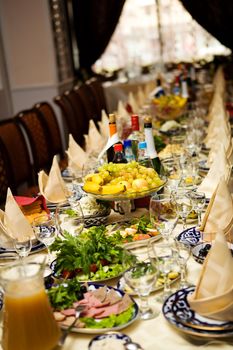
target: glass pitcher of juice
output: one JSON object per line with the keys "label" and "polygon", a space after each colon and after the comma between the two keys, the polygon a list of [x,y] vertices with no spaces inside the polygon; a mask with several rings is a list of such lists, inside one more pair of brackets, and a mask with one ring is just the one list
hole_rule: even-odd
{"label": "glass pitcher of juice", "polygon": [[20,263],[8,266],[0,270],[0,283],[4,290],[3,332],[2,345],[4,350],[52,350],[58,343],[60,336],[60,330],[54,318],[52,310],[44,286],[43,275],[44,265],[33,262],[25,262],[24,264]]}

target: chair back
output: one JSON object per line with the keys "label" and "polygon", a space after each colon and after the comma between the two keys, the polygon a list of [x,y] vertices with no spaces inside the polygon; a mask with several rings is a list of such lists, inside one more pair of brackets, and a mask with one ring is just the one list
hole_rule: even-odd
{"label": "chair back", "polygon": [[25,132],[27,136],[29,141],[33,159],[33,164],[34,168],[37,173],[43,168],[46,172],[50,169],[52,162],[53,155],[53,151],[50,147],[50,136],[49,131],[46,125],[43,121],[39,112],[36,108],[32,108],[27,110],[22,111],[14,118],[21,126]]}
{"label": "chair back", "polygon": [[104,89],[100,81],[95,78],[91,78],[91,79],[86,82],[86,83],[90,88],[94,97],[95,97],[96,103],[98,110],[98,120],[101,120],[101,114],[102,110],[105,110],[107,114],[108,113],[107,108],[106,100],[104,92]]}
{"label": "chair back", "polygon": [[89,120],[93,119],[97,126],[98,116],[98,107],[96,103],[96,101],[91,89],[88,85],[84,83],[80,86],[75,86],[73,89],[80,98],[82,102],[83,107],[85,112],[86,117],[85,120],[86,120],[88,125],[89,125]]}

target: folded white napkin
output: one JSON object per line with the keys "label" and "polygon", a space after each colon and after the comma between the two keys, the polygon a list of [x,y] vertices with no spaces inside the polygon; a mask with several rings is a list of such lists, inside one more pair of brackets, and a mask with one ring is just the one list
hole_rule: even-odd
{"label": "folded white napkin", "polygon": [[101,115],[101,121],[98,122],[99,127],[101,136],[103,137],[105,141],[108,139],[109,135],[109,119],[105,111],[106,110],[102,110]]}
{"label": "folded white napkin", "polygon": [[233,276],[232,272],[233,264],[233,258],[229,249],[223,232],[219,230],[216,235],[215,240],[212,245],[212,247],[205,260],[198,282],[194,293],[188,297],[190,307],[201,315],[218,320],[227,321],[233,321]]}
{"label": "folded white napkin", "polygon": [[208,172],[206,176],[202,182],[198,187],[198,191],[203,192],[204,192],[207,198],[211,198],[211,197],[216,189],[221,177],[223,176],[226,182],[228,183],[229,179],[230,179],[231,169],[228,162],[224,148],[224,147],[221,143],[219,146],[218,152],[217,152]]}
{"label": "folded white napkin", "polygon": [[136,98],[137,105],[141,108],[145,103],[146,97],[144,93],[144,92],[140,86],[137,91]]}
{"label": "folded white napkin", "polygon": [[82,169],[84,165],[87,161],[88,160],[88,156],[86,152],[76,143],[72,135],[70,133],[69,136],[69,146],[67,151],[66,152],[68,156],[68,166],[71,171],[72,174],[77,175],[79,174]]}
{"label": "folded white napkin", "polygon": [[228,187],[227,183],[223,177],[220,180],[215,192],[214,193],[211,198],[204,216],[201,225],[200,229],[203,233],[204,240],[210,240],[214,239],[216,232],[219,230],[223,231],[224,234],[228,236],[231,232],[233,227],[233,201],[231,193]]}
{"label": "folded white napkin", "polygon": [[118,102],[117,115],[122,119],[128,120],[130,116],[126,109],[125,108],[124,104],[120,99]]}
{"label": "folded white napkin", "polygon": [[38,181],[40,192],[46,199],[48,201],[54,203],[58,203],[66,201],[68,196],[69,196],[69,192],[62,178],[59,166],[57,160],[56,156],[54,156],[52,166],[48,176],[43,170],[39,172],[38,177]]}
{"label": "folded white napkin", "polygon": [[99,132],[93,120],[90,120],[89,123],[88,135],[84,135],[85,139],[85,151],[89,154],[97,154],[100,152],[104,145],[105,141],[104,139]]}
{"label": "folded white napkin", "polygon": [[29,222],[24,215],[14,198],[10,189],[8,188],[6,201],[5,206],[5,212],[0,209],[0,246],[5,248],[12,247],[13,245],[12,239],[16,239],[22,241],[28,237],[34,238],[34,233],[32,228]]}

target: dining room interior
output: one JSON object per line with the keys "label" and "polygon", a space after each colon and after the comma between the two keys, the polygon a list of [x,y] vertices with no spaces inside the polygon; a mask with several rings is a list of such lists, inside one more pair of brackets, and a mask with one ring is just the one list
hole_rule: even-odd
{"label": "dining room interior", "polygon": [[232,32],[233,0],[101,0],[97,1],[83,0],[0,0],[0,312],[1,334],[0,349],[7,350],[95,350],[99,349],[134,350],[193,349],[204,348],[229,350],[233,343],[233,173],[233,37]]}

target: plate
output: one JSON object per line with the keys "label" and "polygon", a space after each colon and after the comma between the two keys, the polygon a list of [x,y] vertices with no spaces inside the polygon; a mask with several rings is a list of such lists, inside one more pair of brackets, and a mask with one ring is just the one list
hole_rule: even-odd
{"label": "plate", "polygon": [[189,228],[181,232],[176,238],[179,241],[185,244],[192,246],[194,246],[199,243],[201,238],[200,231],[199,232],[195,225],[194,227]]}
{"label": "plate", "polygon": [[73,181],[74,177],[70,172],[69,169],[66,169],[61,172],[62,177],[65,181],[69,182]]}
{"label": "plate", "polygon": [[166,183],[167,180],[164,180],[164,183],[161,185],[157,187],[150,189],[144,191],[127,193],[117,194],[104,194],[106,195],[101,194],[97,194],[89,192],[85,192],[84,190],[82,190],[86,193],[92,196],[97,199],[101,200],[116,201],[120,201],[137,199],[145,197],[153,194],[157,192],[161,189],[163,188]]}
{"label": "plate", "polygon": [[[95,279],[91,280],[78,280],[81,282],[88,282],[92,283],[99,282],[103,282],[111,280],[115,278],[118,278],[122,276],[123,272],[123,271],[117,275],[110,277],[106,277],[108,278],[93,280]],[[62,276],[57,274],[56,271],[56,258],[50,265],[50,267],[53,272],[53,274],[54,278],[59,279],[63,279],[63,277]],[[79,277],[77,276],[76,276],[77,278]]]}
{"label": "plate", "polygon": [[[161,239],[163,235],[159,234],[158,235],[143,239],[124,243],[124,247],[131,248],[135,247],[136,246],[142,246],[147,245],[150,240],[157,241]],[[108,235],[113,234],[118,230],[123,230],[127,228],[127,227],[124,226],[131,226],[132,224],[130,220],[121,220],[123,221],[114,222],[107,225],[106,224],[106,229],[108,226],[115,225],[115,229],[114,226],[110,231],[109,233],[107,230],[106,234]],[[137,218],[132,218],[132,220],[135,220]]]}
{"label": "plate", "polygon": [[200,315],[190,308],[187,298],[189,294],[193,293],[195,287],[189,287],[178,291],[168,297],[163,306],[162,311],[165,318],[169,323],[177,329],[184,333],[195,336],[201,337],[216,338],[229,337],[233,336],[233,322],[213,320],[206,317]]}
{"label": "plate", "polygon": [[[135,322],[138,317],[139,313],[139,309],[137,304],[136,304],[132,298],[131,298],[133,302],[133,307],[134,311],[132,316],[130,320],[126,323],[121,325],[109,328],[94,328],[96,329],[90,328],[72,328],[72,332],[88,334],[101,334],[104,332],[117,331],[127,327],[128,326],[134,322]],[[94,290],[104,286],[106,285],[93,283],[88,283],[88,289],[90,290]],[[112,289],[116,291],[122,298],[125,294],[124,292],[116,288],[109,286],[107,286],[107,291],[111,290]],[[62,329],[66,329],[67,327],[61,325]]]}
{"label": "plate", "polygon": [[[203,264],[205,259],[208,254],[208,253],[211,248],[211,242],[203,242],[198,244],[192,248],[192,254],[195,260],[196,261],[201,264]],[[228,246],[231,251],[233,257],[233,244],[228,242]]]}
{"label": "plate", "polygon": [[[118,288],[124,292],[127,293],[132,296],[136,296],[137,294],[131,290],[131,288],[127,286],[127,285],[123,277],[121,277],[117,285],[117,289]],[[164,284],[156,285],[157,283],[156,281],[156,283],[153,287],[151,291],[152,292],[154,292],[158,291],[163,290],[164,286]],[[169,285],[171,285],[178,281],[180,279],[180,275],[179,275],[174,279],[170,279]]]}
{"label": "plate", "polygon": [[[14,258],[17,257],[17,254],[15,250],[10,248],[9,249],[7,248],[0,247],[0,259]],[[33,254],[45,249],[46,248],[44,244],[38,241],[34,244],[33,244],[30,252],[29,255]]]}
{"label": "plate", "polygon": [[90,342],[88,346],[88,350],[94,350],[94,345],[103,340],[108,339],[114,339],[114,345],[117,346],[117,342],[124,344],[131,342],[131,338],[127,335],[122,333],[110,332],[107,334],[105,334],[99,335],[93,338]]}
{"label": "plate", "polygon": [[199,161],[199,167],[201,171],[208,172],[210,168],[209,167],[207,164],[207,161],[206,160],[203,160]]}

